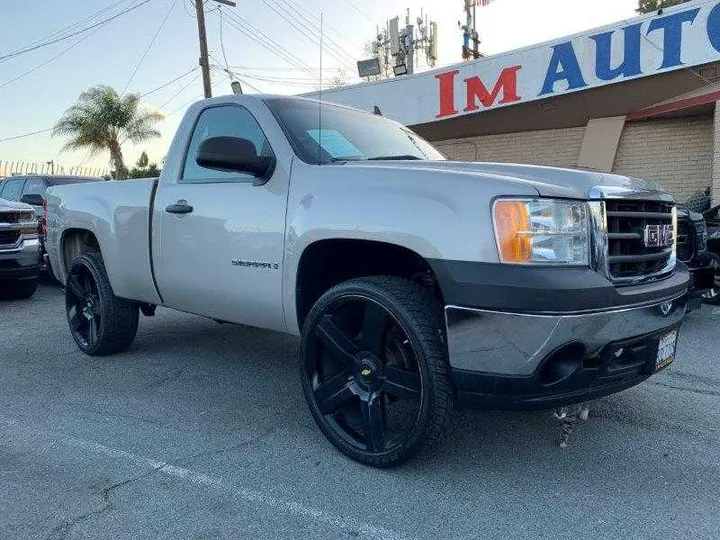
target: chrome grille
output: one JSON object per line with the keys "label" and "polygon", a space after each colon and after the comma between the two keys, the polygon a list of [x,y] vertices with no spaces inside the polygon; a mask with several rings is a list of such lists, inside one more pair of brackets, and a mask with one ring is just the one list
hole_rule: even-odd
{"label": "chrome grille", "polygon": [[24,215],[20,212],[12,211],[10,212],[0,212],[0,223],[5,224],[13,224],[21,222]]}
{"label": "chrome grille", "polygon": [[647,247],[645,241],[645,233],[647,225],[671,225],[674,204],[664,201],[609,199],[605,201],[606,208],[608,271],[610,278],[619,281],[632,281],[661,275],[672,269],[671,259],[673,255],[672,246],[664,247]]}
{"label": "chrome grille", "polygon": [[7,231],[0,231],[0,245],[12,245],[16,244],[18,240],[20,235],[20,231],[16,230],[9,230]]}

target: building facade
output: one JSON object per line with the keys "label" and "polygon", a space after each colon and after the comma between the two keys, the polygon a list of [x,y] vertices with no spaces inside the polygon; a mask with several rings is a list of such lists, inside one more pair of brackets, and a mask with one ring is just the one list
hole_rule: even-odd
{"label": "building facade", "polygon": [[720,112],[716,104],[720,97],[720,0],[687,3],[659,12],[527,48],[405,77],[323,91],[323,99],[381,113],[409,126],[436,145],[451,160],[519,162],[567,167],[580,167],[647,178],[658,182],[680,201],[709,189],[720,205]]}

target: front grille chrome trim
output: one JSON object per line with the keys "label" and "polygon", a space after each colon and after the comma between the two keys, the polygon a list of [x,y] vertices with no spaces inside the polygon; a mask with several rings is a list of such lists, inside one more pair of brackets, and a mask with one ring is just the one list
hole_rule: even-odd
{"label": "front grille chrome trim", "polygon": [[[677,260],[675,249],[669,248],[659,253],[630,255],[610,255],[609,241],[638,241],[643,237],[637,232],[626,231],[609,233],[608,226],[608,217],[615,218],[621,217],[634,218],[643,217],[655,219],[672,219],[675,209],[672,213],[662,212],[628,212],[608,211],[608,204],[624,200],[631,202],[660,202],[666,204],[675,204],[669,194],[654,192],[632,192],[621,189],[615,190],[609,190],[602,186],[591,189],[592,194],[599,200],[589,200],[592,256],[591,266],[594,270],[608,278],[612,282],[618,286],[639,284],[654,281],[665,278],[674,270]],[[633,276],[627,276],[617,277],[612,274],[610,265],[625,262],[658,260],[667,257],[667,262],[663,267],[651,273]]]}

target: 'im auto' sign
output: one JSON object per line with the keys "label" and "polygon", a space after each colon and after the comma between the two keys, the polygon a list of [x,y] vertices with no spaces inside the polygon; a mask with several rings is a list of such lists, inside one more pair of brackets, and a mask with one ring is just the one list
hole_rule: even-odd
{"label": "'im auto' sign", "polygon": [[322,99],[370,110],[377,104],[383,113],[407,125],[414,125],[600,86],[720,60],[720,0],[684,4],[664,11],[662,15],[640,17],[563,39],[450,67],[383,81],[325,91]]}

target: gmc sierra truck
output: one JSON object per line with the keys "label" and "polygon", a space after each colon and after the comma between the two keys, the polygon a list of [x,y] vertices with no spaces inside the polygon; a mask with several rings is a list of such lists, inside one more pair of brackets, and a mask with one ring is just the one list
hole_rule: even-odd
{"label": "gmc sierra truck", "polygon": [[448,162],[428,143],[402,125],[378,115],[302,98],[237,95],[206,100],[190,106],[173,140],[160,178],[52,187],[47,194],[47,250],[58,278],[65,284],[67,318],[74,341],[88,355],[104,355],[128,349],[136,334],[139,312],[151,316],[158,305],[221,320],[300,335],[300,377],[311,414],[331,443],[354,460],[381,468],[401,464],[428,443],[441,440],[459,406],[499,409],[547,408],[603,396],[636,385],[674,361],[678,331],[686,311],[690,278],[686,266],[676,262],[676,208],[672,198],[651,182],[599,172],[509,164]]}
{"label": "gmc sierra truck", "polygon": [[40,242],[38,232],[38,222],[32,207],[23,203],[0,199],[0,299],[28,299],[35,293],[39,282],[40,256]]}

